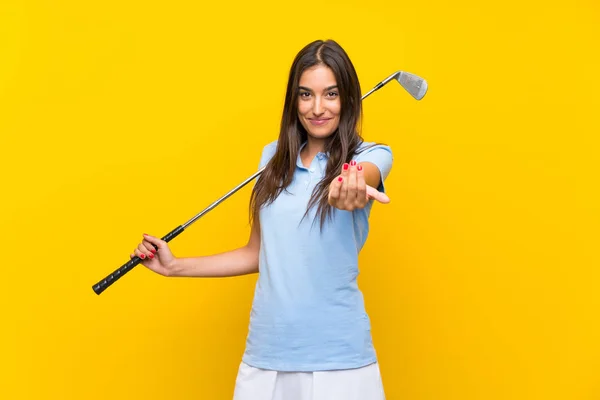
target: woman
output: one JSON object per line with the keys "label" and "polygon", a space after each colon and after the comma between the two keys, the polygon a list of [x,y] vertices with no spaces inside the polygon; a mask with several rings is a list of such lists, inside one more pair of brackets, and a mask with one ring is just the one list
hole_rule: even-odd
{"label": "woman", "polygon": [[194,277],[235,276],[258,273],[246,347],[239,369],[234,394],[234,400],[338,400],[380,400],[385,398],[375,351],[372,343],[369,318],[365,311],[362,294],[357,285],[358,254],[365,242],[369,229],[368,218],[374,200],[388,204],[383,183],[392,168],[392,153],[388,146],[364,143],[357,130],[362,111],[359,81],[354,68],[345,51],[335,41],[314,41],[299,52],[291,67],[278,140],[264,147],[259,167],[267,166],[254,186],[250,200],[251,234],[246,246],[220,254],[189,258],[174,258],[166,242],[147,234],[132,255],[141,257],[145,266],[160,275]]}

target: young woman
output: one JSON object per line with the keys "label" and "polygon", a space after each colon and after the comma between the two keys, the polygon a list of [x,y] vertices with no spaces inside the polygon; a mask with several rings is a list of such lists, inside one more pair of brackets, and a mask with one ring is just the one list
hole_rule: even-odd
{"label": "young woman", "polygon": [[358,255],[366,240],[369,229],[369,216],[374,200],[387,204],[390,200],[384,193],[384,181],[392,167],[392,153],[388,146],[364,142],[357,129],[362,115],[360,84],[353,65],[345,52],[335,41],[312,42],[298,53],[291,67],[278,140],[264,146],[259,167],[267,166],[254,186],[250,200],[251,232],[248,243],[243,247],[216,255],[186,258],[174,257],[166,242],[147,234],[131,256],[140,256],[146,267],[161,275],[193,277],[235,276],[258,273],[246,347],[238,372],[234,394],[234,400],[380,400],[385,398],[375,351],[372,343],[369,318],[365,310],[362,294],[357,285]]}

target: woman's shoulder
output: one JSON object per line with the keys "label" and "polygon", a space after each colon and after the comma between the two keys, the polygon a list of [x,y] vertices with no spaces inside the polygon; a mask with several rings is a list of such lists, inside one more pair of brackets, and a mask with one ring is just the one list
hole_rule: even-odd
{"label": "woman's shoulder", "polygon": [[271,142],[264,145],[262,151],[260,159],[259,168],[261,168],[267,164],[270,159],[274,156],[277,148],[277,140],[275,140]]}
{"label": "woman's shoulder", "polygon": [[274,153],[276,151],[278,140],[275,140],[271,142],[264,145],[263,150],[263,154],[266,150],[266,152],[270,152]]}

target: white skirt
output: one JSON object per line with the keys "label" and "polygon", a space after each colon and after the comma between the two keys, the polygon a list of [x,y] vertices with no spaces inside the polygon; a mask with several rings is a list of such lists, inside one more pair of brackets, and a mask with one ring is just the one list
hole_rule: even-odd
{"label": "white skirt", "polygon": [[378,363],[374,363],[367,366],[355,369],[308,372],[284,372],[259,369],[242,362],[239,368],[235,386],[233,400],[385,400],[385,396]]}

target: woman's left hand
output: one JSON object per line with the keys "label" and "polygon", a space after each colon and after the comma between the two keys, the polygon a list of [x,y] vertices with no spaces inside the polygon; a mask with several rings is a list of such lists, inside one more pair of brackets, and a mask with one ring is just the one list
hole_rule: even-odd
{"label": "woman's left hand", "polygon": [[369,200],[373,199],[382,203],[386,204],[390,202],[389,197],[385,194],[366,184],[362,166],[357,164],[354,160],[349,164],[344,164],[342,173],[331,182],[329,189],[329,194],[328,201],[330,205],[342,210],[351,211],[355,209],[364,208]]}

